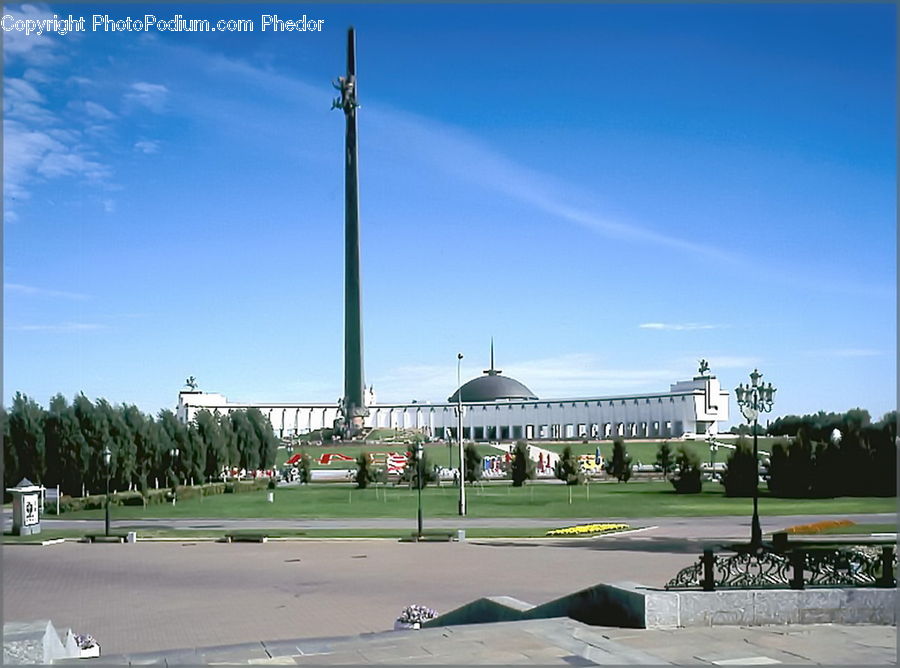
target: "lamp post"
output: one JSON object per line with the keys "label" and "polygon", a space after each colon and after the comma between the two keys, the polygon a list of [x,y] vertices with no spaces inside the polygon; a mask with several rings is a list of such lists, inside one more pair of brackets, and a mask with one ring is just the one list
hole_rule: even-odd
{"label": "lamp post", "polygon": [[175,459],[179,456],[179,452],[178,448],[172,448],[170,452],[172,459],[173,485],[173,497],[172,499],[174,507],[176,501],[176,497],[178,480],[177,472],[175,468]]}
{"label": "lamp post", "polygon": [[106,472],[106,487],[105,510],[105,534],[108,538],[110,534],[110,501],[109,496],[111,452],[107,444],[104,449],[103,454]]}
{"label": "lamp post", "polygon": [[421,539],[423,528],[422,493],[423,480],[422,459],[423,447],[421,441],[416,440],[415,449],[417,469],[418,512],[417,513],[417,536]]}
{"label": "lamp post", "polygon": [[458,389],[457,393],[458,403],[457,409],[458,427],[459,461],[459,505],[458,512],[460,516],[466,516],[465,479],[463,438],[462,425],[463,421],[461,387],[461,361],[463,358],[463,353],[458,353],[458,366],[457,370],[458,382]]}
{"label": "lamp post", "polygon": [[762,376],[756,368],[750,375],[751,383],[746,388],[742,382],[735,390],[736,399],[742,414],[747,421],[753,425],[754,478],[753,493],[753,512],[751,532],[751,547],[756,548],[762,547],[762,535],[758,512],[758,452],[757,437],[758,417],[760,412],[768,412],[772,410],[775,389],[770,382],[768,386],[759,382]]}

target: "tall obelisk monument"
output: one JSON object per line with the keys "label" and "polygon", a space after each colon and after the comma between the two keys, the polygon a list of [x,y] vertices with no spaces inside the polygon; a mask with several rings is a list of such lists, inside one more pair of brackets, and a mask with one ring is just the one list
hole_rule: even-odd
{"label": "tall obelisk monument", "polygon": [[333,108],[341,108],[344,112],[346,121],[345,158],[345,260],[344,393],[341,404],[342,412],[341,431],[344,438],[356,436],[362,430],[364,417],[369,414],[364,402],[364,386],[361,305],[358,168],[357,125],[356,111],[358,107],[356,81],[355,32],[351,26],[348,31],[347,54],[347,76],[338,78],[334,85],[342,95],[333,101]]}

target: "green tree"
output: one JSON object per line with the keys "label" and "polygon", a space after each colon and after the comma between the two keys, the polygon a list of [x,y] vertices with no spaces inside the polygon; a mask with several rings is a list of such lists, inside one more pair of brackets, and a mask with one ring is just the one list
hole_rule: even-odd
{"label": "green tree", "polygon": [[466,465],[465,481],[470,482],[474,482],[482,477],[483,471],[483,457],[479,454],[475,445],[469,442],[464,449],[464,454]]}
{"label": "green tree", "polygon": [[[95,406],[96,413],[101,416],[106,426],[107,439],[105,447],[109,447],[111,454],[109,469],[110,486],[113,491],[126,489],[134,474],[136,467],[136,448],[133,437],[127,423],[124,418],[124,410],[120,407],[114,407],[104,399],[98,399]],[[105,461],[101,450],[100,456],[102,464],[102,476],[107,476]]]}
{"label": "green tree", "polygon": [[554,473],[556,478],[566,482],[567,485],[576,485],[581,483],[583,479],[579,466],[577,458],[575,456],[571,447],[567,445],[554,465]]}
{"label": "green tree", "polygon": [[124,406],[123,418],[128,427],[135,449],[135,465],[133,474],[135,485],[144,495],[150,488],[151,477],[158,467],[161,456],[152,418],[144,414],[134,405]]}
{"label": "green tree", "polygon": [[771,448],[770,460],[767,469],[768,476],[767,485],[772,494],[779,497],[800,498],[812,496],[812,490],[814,470],[814,459],[812,445],[808,437],[806,429],[802,425],[796,437],[786,445],[780,442],[775,443]]}
{"label": "green tree", "polygon": [[357,469],[356,472],[356,487],[362,489],[368,487],[369,483],[374,481],[374,471],[371,465],[369,454],[365,452],[361,452],[356,460]]}
{"label": "green tree", "polygon": [[45,477],[46,467],[46,456],[44,430],[44,410],[39,404],[20,392],[16,392],[8,417],[9,421],[10,439],[6,442],[5,448],[14,450],[14,455],[12,471],[13,485],[23,478],[27,478],[35,483],[42,483]]}
{"label": "green tree", "polygon": [[529,447],[526,441],[522,440],[517,440],[514,447],[511,471],[512,485],[515,487],[520,487],[524,485],[527,480],[531,480],[535,478],[535,465],[529,454]]}
{"label": "green tree", "polygon": [[205,453],[205,463],[202,477],[208,482],[220,478],[221,472],[227,463],[227,445],[219,422],[211,412],[205,409],[198,412],[194,418],[194,423]]}
{"label": "green tree", "polygon": [[[428,455],[424,448],[421,449],[421,463],[417,458],[417,450],[415,447],[407,453],[407,462],[400,480],[406,483],[415,489],[424,488],[427,484],[436,482],[438,477],[434,467],[430,464]],[[418,472],[421,470],[421,478]]]}
{"label": "green tree", "polygon": [[626,482],[630,479],[632,472],[631,458],[627,451],[624,441],[620,438],[616,438],[613,443],[613,453],[611,459],[607,462],[606,467],[607,473],[614,477],[620,482]]}
{"label": "green tree", "polygon": [[240,455],[238,449],[237,438],[234,432],[234,427],[229,413],[225,413],[217,416],[217,420],[219,424],[219,428],[223,443],[225,452],[225,468],[230,469],[239,465]]}
{"label": "green tree", "polygon": [[659,447],[656,456],[656,463],[660,468],[663,473],[665,479],[668,480],[671,473],[675,467],[675,462],[672,454],[671,447],[668,441],[664,441]]}
{"label": "green tree", "polygon": [[249,472],[259,468],[260,460],[260,445],[258,435],[245,410],[234,410],[230,415],[238,456],[237,466]]}
{"label": "green tree", "polygon": [[269,469],[273,467],[275,462],[279,442],[278,438],[275,434],[270,422],[257,408],[252,408],[247,411],[247,417],[254,430],[259,448],[258,465],[260,469]]}
{"label": "green tree", "polygon": [[312,476],[312,472],[311,459],[308,453],[304,450],[302,450],[300,459],[297,467],[301,484],[307,484],[311,482]]}
{"label": "green tree", "polygon": [[758,480],[758,463],[754,455],[752,446],[741,437],[726,461],[726,469],[723,475],[723,483],[727,497],[742,497],[753,496]]}
{"label": "green tree", "polygon": [[702,489],[701,464],[699,454],[683,445],[678,448],[674,463],[675,474],[670,480],[677,494],[687,494],[700,493]]}
{"label": "green tree", "polygon": [[[188,474],[191,458],[191,448],[193,444],[189,442],[189,434],[187,428],[174,414],[171,410],[164,409],[159,412],[158,419],[159,427],[157,431],[166,468],[166,477],[168,481],[168,486],[173,488],[182,483]],[[173,450],[177,450],[177,455],[172,455]]]}
{"label": "green tree", "polygon": [[96,494],[105,489],[105,465],[102,454],[109,441],[108,425],[104,414],[96,409],[93,403],[83,394],[78,394],[73,403],[74,413],[83,439],[81,455],[79,463],[83,482],[88,492]]}

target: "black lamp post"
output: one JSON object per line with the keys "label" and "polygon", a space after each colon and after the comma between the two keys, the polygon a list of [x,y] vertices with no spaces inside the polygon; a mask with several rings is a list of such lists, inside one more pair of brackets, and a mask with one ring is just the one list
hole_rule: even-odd
{"label": "black lamp post", "polygon": [[178,448],[171,448],[170,453],[172,458],[173,484],[173,505],[175,505],[176,499],[177,488],[178,480],[178,476],[175,465],[175,459],[179,456],[179,452]]}
{"label": "black lamp post", "polygon": [[103,454],[106,472],[106,487],[105,510],[105,535],[110,536],[110,499],[109,497],[110,475],[111,452],[108,445],[104,449]]}
{"label": "black lamp post", "polygon": [[768,412],[772,410],[775,389],[770,382],[767,386],[759,381],[762,376],[755,368],[750,375],[751,383],[746,388],[742,382],[735,390],[736,399],[742,414],[748,422],[753,424],[754,479],[753,492],[753,512],[751,532],[751,547],[756,548],[762,547],[762,534],[758,512],[758,447],[757,442],[758,416],[760,412]]}
{"label": "black lamp post", "polygon": [[463,358],[463,353],[458,353],[458,367],[457,371],[458,379],[458,390],[457,394],[458,400],[457,404],[458,432],[459,454],[459,506],[458,511],[460,516],[466,516],[465,477],[464,455],[463,438],[463,413],[461,391],[461,361]]}
{"label": "black lamp post", "polygon": [[415,450],[417,470],[418,503],[417,520],[417,536],[421,538],[423,530],[422,490],[423,482],[422,460],[423,448],[421,441],[417,441],[415,445]]}

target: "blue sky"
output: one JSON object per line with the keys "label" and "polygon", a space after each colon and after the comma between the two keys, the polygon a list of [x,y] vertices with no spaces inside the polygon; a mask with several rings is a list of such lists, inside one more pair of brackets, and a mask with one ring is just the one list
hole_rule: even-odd
{"label": "blue sky", "polygon": [[[147,412],[173,406],[186,376],[195,375],[201,388],[244,401],[336,401],[342,390],[343,117],[330,109],[333,79],[345,70],[346,26],[357,28],[365,373],[381,401],[444,400],[456,387],[456,352],[464,352],[463,376],[487,369],[490,337],[495,338],[497,366],[544,398],[659,391],[694,374],[702,356],[730,390],[757,366],[778,389],[775,415],[865,407],[876,417],[896,406],[896,7],[891,4],[714,5],[252,5],[83,3],[6,6],[15,17],[92,16],[254,20],[256,32],[4,34],[4,400],[21,390],[44,404],[56,391],[136,404]],[[260,32],[262,14],[325,19],[323,32]]]}

